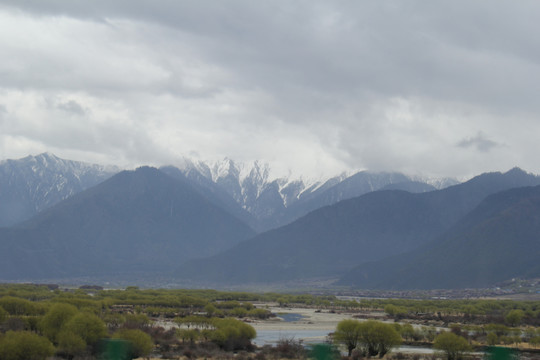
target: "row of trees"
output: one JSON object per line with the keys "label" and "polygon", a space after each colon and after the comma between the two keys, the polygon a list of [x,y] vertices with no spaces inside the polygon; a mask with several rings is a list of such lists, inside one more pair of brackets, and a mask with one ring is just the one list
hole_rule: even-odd
{"label": "row of trees", "polygon": [[[240,292],[228,292],[212,290],[186,290],[140,289],[136,287],[129,287],[124,290],[105,290],[79,289],[69,293],[65,293],[56,286],[30,285],[10,285],[0,285],[0,298],[9,297],[23,298],[32,301],[52,300],[60,298],[73,301],[77,299],[82,302],[100,302],[106,307],[116,304],[127,304],[162,311],[167,308],[172,312],[190,308],[202,310],[206,305],[211,304],[227,316],[230,309],[242,307],[247,311],[253,309],[251,302],[257,301],[276,302],[282,305],[292,304],[299,304],[323,308],[337,307],[370,311],[375,310],[385,310],[392,316],[401,314],[406,315],[433,314],[463,316],[484,318],[488,322],[506,321],[508,326],[516,326],[510,323],[516,320],[516,314],[513,310],[519,310],[517,320],[522,323],[534,325],[535,320],[540,322],[540,301],[486,300],[450,300],[444,299],[430,300],[382,299],[342,300],[332,295],[290,294],[268,293],[260,294]],[[88,298],[88,291],[93,293],[92,299]]]}
{"label": "row of trees", "polygon": [[359,349],[364,356],[377,356],[382,357],[394,347],[400,344],[402,340],[399,334],[392,325],[372,320],[361,322],[357,320],[347,319],[338,323],[334,336],[334,341],[345,346],[348,352],[348,356],[351,356],[353,350]]}
{"label": "row of trees", "polygon": [[[525,339],[534,345],[540,335],[534,328],[512,328],[513,324],[524,324],[532,312],[537,311],[538,302],[513,302],[444,300],[440,301],[389,300],[343,301],[331,296],[231,293],[209,290],[142,290],[135,287],[122,290],[79,289],[67,291],[44,286],[26,285],[0,285],[0,359],[11,358],[6,355],[13,348],[32,341],[41,342],[34,348],[43,348],[45,355],[51,348],[42,344],[50,344],[58,355],[68,358],[84,352],[101,351],[103,347],[121,346],[135,342],[142,344],[148,339],[145,346],[130,350],[141,353],[159,343],[161,349],[165,348],[165,338],[176,337],[187,343],[210,342],[224,349],[244,348],[255,335],[247,324],[233,321],[227,317],[241,317],[264,318],[270,316],[269,310],[255,308],[251,301],[277,301],[284,304],[296,303],[319,307],[330,306],[334,309],[341,307],[356,309],[387,310],[396,314],[414,315],[413,311],[428,310],[437,313],[444,311],[458,313],[468,306],[489,309],[501,314],[501,323],[463,326],[452,330],[455,334],[473,341],[485,341],[489,344],[515,342]],[[377,334],[388,332],[384,338],[434,341],[436,334],[433,328],[415,328],[407,324],[376,324],[368,321],[358,329],[358,342],[355,348],[367,355],[384,355],[393,345],[386,346]],[[160,331],[151,326],[149,316],[175,318],[181,326],[179,333]],[[386,330],[388,326],[393,327],[397,337]],[[110,339],[105,345],[97,339]],[[441,309],[431,308],[439,303]]]}
{"label": "row of trees", "polygon": [[[533,347],[540,347],[540,328],[529,327],[519,328],[513,328],[500,324],[472,325],[466,325],[454,323],[449,325],[450,331],[466,339],[468,342],[491,346],[500,345],[516,345],[522,343],[527,343]],[[432,343],[437,333],[436,328],[431,326],[413,326],[409,323],[401,324],[397,322],[392,324],[404,340],[408,341]]]}
{"label": "row of trees", "polygon": [[540,325],[540,304],[536,301],[525,301],[521,302],[517,301],[477,300],[444,300],[440,301],[440,307],[437,309],[437,302],[429,301],[419,301],[389,300],[389,303],[384,306],[384,311],[390,316],[398,319],[403,318],[416,318],[426,320],[458,321],[463,322],[481,324],[494,323],[501,324],[505,324],[509,326],[517,326],[521,324],[536,326]]}
{"label": "row of trees", "polygon": [[[346,347],[349,358],[355,350],[359,355],[368,357],[375,356],[383,357],[393,348],[399,345],[403,341],[397,329],[405,330],[406,326],[401,328],[397,327],[393,324],[382,323],[374,320],[362,321],[351,319],[346,319],[338,323],[336,330],[333,336],[335,342]],[[465,353],[471,351],[472,349],[467,340],[463,337],[451,331],[443,331],[435,336],[433,340],[433,348],[438,350],[445,354],[447,360],[457,360],[462,358]]]}
{"label": "row of trees", "polygon": [[[9,330],[4,336],[0,337],[0,359],[42,359],[55,353],[69,359],[79,355],[100,353],[103,346],[102,341],[108,337],[113,339],[122,340],[129,344],[129,353],[125,356],[136,357],[146,355],[152,350],[153,344],[149,335],[140,330],[123,328],[110,334],[105,323],[100,316],[88,310],[81,310],[73,305],[64,303],[53,303],[43,316],[37,316],[21,315],[16,307],[10,308],[10,315],[16,314],[24,319],[23,328],[19,330]],[[32,354],[28,353],[28,349],[32,349]],[[10,303],[16,303],[10,299]]]}
{"label": "row of trees", "polygon": [[[194,297],[187,302],[185,294],[175,301],[185,303],[186,307],[176,308],[172,311],[170,305],[173,301],[161,299],[154,299],[152,308],[141,305],[141,299],[148,296],[147,292],[136,289],[127,290],[123,296],[114,290],[112,297],[90,295],[83,291],[66,292],[50,291],[54,296],[47,296],[37,287],[39,296],[33,295],[31,300],[17,297],[18,293],[14,291],[8,296],[0,296],[0,359],[43,359],[54,353],[58,356],[70,359],[77,356],[94,355],[123,350],[125,359],[147,355],[158,342],[162,349],[175,343],[175,339],[186,337],[182,329],[176,334],[158,327],[153,326],[147,314],[158,312],[158,316],[165,316],[171,313],[180,314],[179,319],[200,318],[209,324],[208,328],[202,333],[198,329],[190,335],[193,342],[209,342],[220,348],[230,350],[248,348],[256,334],[254,329],[244,322],[231,318],[226,318],[226,314],[264,318],[270,314],[269,310],[257,309],[250,303],[227,299],[214,301]],[[133,299],[122,303],[117,297],[124,297]],[[22,349],[31,347],[35,352],[30,354]],[[31,295],[27,286],[23,286],[25,295]],[[167,298],[171,295],[160,291]],[[197,316],[189,314],[205,314]],[[157,306],[160,302],[164,306]]]}
{"label": "row of trees", "polygon": [[[0,359],[11,360],[43,359],[55,353],[59,356],[69,359],[79,356],[103,354],[109,352],[123,352],[123,358],[134,358],[148,355],[154,347],[154,342],[150,334],[156,329],[147,325],[148,319],[143,315],[125,315],[123,324],[115,324],[106,323],[99,315],[86,311],[81,311],[72,305],[61,303],[55,303],[36,323],[36,327],[33,331],[27,328],[15,331],[8,331],[0,337]],[[190,342],[210,342],[225,350],[233,350],[246,349],[251,346],[251,340],[255,338],[256,332],[251,326],[239,320],[232,318],[191,317],[177,321],[184,326],[177,330],[177,335],[184,340],[188,338]],[[186,324],[194,325],[186,328]]]}
{"label": "row of trees", "polygon": [[246,349],[251,346],[251,341],[256,337],[256,333],[253,327],[239,320],[232,318],[212,318],[200,316],[190,316],[182,318],[176,318],[175,322],[180,326],[177,332],[182,341],[187,342],[194,343],[201,340],[206,341],[211,341],[226,350],[235,350]]}

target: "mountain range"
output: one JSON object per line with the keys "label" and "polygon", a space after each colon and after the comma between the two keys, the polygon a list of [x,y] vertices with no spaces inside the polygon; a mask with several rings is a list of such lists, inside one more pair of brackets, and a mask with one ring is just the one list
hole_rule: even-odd
{"label": "mountain range", "polygon": [[[272,177],[270,165],[257,162],[251,164],[237,163],[230,159],[226,158],[221,161],[213,162],[205,162],[183,159],[178,166],[164,166],[159,169],[169,175],[189,182],[200,194],[240,219],[259,232],[265,231],[291,222],[317,208],[389,186],[416,192],[427,191],[458,183],[453,179],[421,179],[397,173],[372,173],[364,171],[349,175],[343,174],[325,179],[312,180],[290,177]],[[100,165],[62,159],[50,153],[44,153],[39,155],[26,157],[21,159],[0,161],[0,226],[10,226],[29,219],[41,211],[77,193],[96,185],[122,170],[117,167]]]}
{"label": "mountain range", "polygon": [[[182,165],[175,167],[170,166],[159,169],[171,175],[182,173],[195,187],[203,188],[205,193],[225,193],[248,214],[243,214],[232,206],[230,199],[226,201],[227,207],[260,233],[289,223],[316,209],[387,187],[415,192],[425,192],[450,186],[456,184],[457,180],[449,178],[435,179],[414,177],[392,172],[373,173],[366,171],[360,171],[351,175],[343,174],[325,179],[312,180],[290,177],[272,177],[269,165],[256,162],[249,165],[238,163],[228,158],[214,163],[196,162],[185,159]],[[221,194],[222,203],[226,196]]]}
{"label": "mountain range", "polygon": [[416,289],[478,287],[485,287],[501,281],[518,277],[525,278],[540,277],[540,186],[511,189],[488,196],[483,202],[438,238],[426,245],[406,253],[372,262],[362,264],[346,274],[340,279],[339,284],[367,288],[402,289]]}
{"label": "mountain range", "polygon": [[540,178],[516,168],[504,173],[484,173],[462,184],[450,179],[428,180],[396,173],[361,172],[315,181],[286,177],[272,177],[269,166],[257,162],[248,166],[228,159],[213,164],[186,160],[180,166],[142,167],[133,171],[60,159],[50,153],[0,162],[0,225],[0,280],[60,279],[89,276],[106,277],[146,276],[166,278],[170,281],[209,286],[232,284],[282,283],[293,280],[334,279],[338,286],[398,289],[485,286],[514,277],[540,276],[539,267],[538,206]]}
{"label": "mountain range", "polygon": [[[266,232],[239,244],[233,248],[210,258],[191,261],[179,268],[177,275],[202,281],[239,283],[278,282],[290,280],[341,276],[358,264],[380,260],[390,256],[405,253],[426,245],[443,234],[482,202],[489,195],[512,188],[540,184],[540,178],[517,169],[504,173],[486,173],[464,183],[441,190],[415,194],[397,190],[376,191],[316,210],[289,225]],[[462,256],[458,248],[451,256]]]}
{"label": "mountain range", "polygon": [[61,159],[51,154],[45,153],[35,156],[29,156],[16,160],[6,160],[0,161],[0,226],[9,226],[28,219],[55,204],[73,195],[98,184],[120,171],[117,167],[109,167],[81,162]]}
{"label": "mountain range", "polygon": [[205,199],[187,183],[169,176],[154,168],[143,167],[133,171],[123,171],[94,187],[79,193],[57,204],[25,222],[13,227],[0,229],[0,274],[5,279],[27,279],[128,274],[133,273],[154,273],[171,271],[178,263],[196,256],[206,256],[216,254],[255,234],[253,230],[233,216]]}
{"label": "mountain range", "polygon": [[[0,275],[5,279],[59,278],[67,276],[92,276],[125,273],[152,273],[172,271],[179,263],[194,258],[217,254],[241,241],[256,235],[248,224],[260,224],[260,219],[270,220],[276,208],[285,209],[285,204],[299,202],[305,195],[312,202],[318,190],[323,195],[328,190],[335,192],[342,179],[338,177],[319,183],[312,183],[307,190],[304,182],[282,178],[270,180],[268,166],[256,163],[248,170],[227,159],[210,167],[203,163],[180,167],[167,166],[159,169],[143,167],[134,171],[121,171],[116,168],[61,159],[51,154],[46,153],[17,160],[0,161],[1,224],[5,227],[0,229]],[[408,178],[402,175],[365,174],[345,179],[345,184],[354,181],[371,183],[357,190],[347,184],[348,191],[330,199],[321,197],[323,202],[338,201],[340,197],[353,196],[355,191],[365,192],[374,187],[397,183],[394,178],[406,183]]]}

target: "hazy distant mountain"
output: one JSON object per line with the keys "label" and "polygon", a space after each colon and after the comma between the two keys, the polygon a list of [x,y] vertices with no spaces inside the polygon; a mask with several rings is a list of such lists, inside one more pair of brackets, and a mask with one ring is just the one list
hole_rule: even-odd
{"label": "hazy distant mountain", "polygon": [[[237,163],[229,159],[212,163],[192,161],[186,158],[183,165],[178,167],[167,166],[159,169],[169,175],[187,180],[191,185],[210,201],[226,210],[260,232],[287,224],[315,209],[369,192],[390,186],[394,189],[401,189],[412,192],[420,192],[432,190],[430,182],[439,187],[455,183],[453,179],[418,179],[395,173],[371,173],[363,171],[349,176],[345,174],[327,179],[309,180],[302,178],[272,176],[270,165],[257,162],[250,164]],[[0,162],[0,226],[10,226],[28,219],[45,209],[75,194],[99,183],[121,170],[117,168],[61,159],[51,154],[46,153],[17,160],[5,160]]]}
{"label": "hazy distant mountain", "polygon": [[381,190],[402,190],[407,191],[413,193],[419,193],[432,191],[437,190],[434,186],[429,184],[417,181],[406,181],[406,182],[390,184],[382,188]]}
{"label": "hazy distant mountain", "polygon": [[0,226],[9,226],[27,220],[39,212],[81,191],[91,187],[103,181],[119,171],[117,168],[61,159],[51,154],[45,153],[35,156],[30,156],[17,160],[6,160],[0,161]]}
{"label": "hazy distant mountain", "polygon": [[[324,189],[319,189],[304,196],[285,210],[284,218],[286,218],[288,223],[316,209],[329,205],[335,204],[342,200],[350,199],[371,192],[384,189],[403,190],[414,193],[426,192],[436,190],[434,186],[427,183],[414,180],[412,178],[400,173],[391,173],[387,172],[377,173],[363,171],[354,174]],[[448,184],[453,183],[448,178],[444,184]]]}
{"label": "hazy distant mountain", "polygon": [[486,198],[483,202],[448,231],[439,239],[416,251],[371,263],[361,265],[351,271],[340,279],[340,285],[350,285],[366,288],[405,289],[485,287],[516,277],[525,278],[540,277],[540,187],[536,186],[509,190],[497,193]]}
{"label": "hazy distant mountain", "polygon": [[[434,190],[435,186],[428,184],[429,179],[418,179],[398,173],[372,173],[364,171],[349,176],[345,174],[328,179],[312,180],[289,177],[272,177],[270,166],[256,162],[250,165],[235,162],[229,159],[214,163],[196,162],[185,159],[183,165],[178,168],[195,186],[199,186],[205,189],[211,189],[212,193],[224,199],[224,195],[217,195],[220,191],[224,192],[252,216],[240,215],[236,209],[234,213],[259,231],[269,230],[289,223],[313,210],[389,186],[395,189],[401,189],[412,192],[422,192]],[[458,182],[450,179],[439,179],[431,181],[438,186],[447,186]],[[168,173],[172,172],[172,167],[161,168]]]}
{"label": "hazy distant mountain", "polygon": [[[0,229],[0,277],[5,280],[143,273],[163,274],[177,268],[181,262],[192,260],[176,274],[183,279],[230,282],[266,282],[341,276],[360,264],[419,249],[412,255],[402,255],[392,260],[403,274],[401,282],[388,282],[392,274],[381,270],[374,275],[360,265],[343,283],[358,284],[355,279],[362,278],[374,287],[448,287],[485,284],[505,277],[538,274],[532,260],[538,259],[536,218],[539,189],[531,193],[509,192],[492,196],[472,212],[488,195],[513,188],[540,185],[540,178],[514,168],[506,174],[488,172],[462,184],[436,190],[454,182],[450,179],[431,180],[412,177],[397,173],[375,173],[363,172],[316,181],[287,177],[272,177],[270,166],[255,162],[251,165],[239,164],[227,159],[213,164],[187,161],[183,167],[142,168],[113,175],[119,169],[60,159],[49,153],[20,159],[0,161],[0,226],[12,226]],[[452,268],[464,270],[452,276],[455,281],[439,281],[443,273],[450,274]],[[260,230],[290,224],[258,235],[247,224]],[[494,250],[485,257],[478,254],[485,247]],[[483,259],[476,265],[474,259]]]}
{"label": "hazy distant mountain", "polygon": [[221,254],[205,259],[189,262],[178,271],[178,276],[194,278],[199,280],[237,283],[242,282],[267,282],[306,278],[339,276],[362,262],[381,259],[391,255],[407,252],[425,244],[442,234],[481,202],[488,195],[510,188],[540,184],[540,179],[516,168],[504,174],[498,173],[483,174],[464,183],[441,190],[415,194],[402,191],[377,191],[316,210],[288,225],[256,236]]}
{"label": "hazy distant mountain", "polygon": [[191,258],[212,255],[254,235],[253,230],[236,218],[210,202],[196,191],[185,181],[173,178],[156,169],[145,167],[132,171],[124,171],[94,187],[70,197],[19,226],[0,230],[0,278],[5,279],[26,279],[121,274],[128,274],[136,272],[162,272],[169,271],[183,261]]}

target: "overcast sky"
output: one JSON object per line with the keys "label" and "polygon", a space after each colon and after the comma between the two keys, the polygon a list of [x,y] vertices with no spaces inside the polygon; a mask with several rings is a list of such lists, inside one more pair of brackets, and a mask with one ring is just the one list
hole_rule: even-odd
{"label": "overcast sky", "polygon": [[280,169],[292,168],[294,172],[314,176],[356,169],[389,170],[422,175],[466,177],[486,171],[507,170],[515,166],[540,174],[540,1],[296,1],[50,0],[0,0],[0,159],[13,158],[49,151],[63,158],[123,166],[176,164],[182,156],[212,161],[226,156],[241,161],[263,160]]}

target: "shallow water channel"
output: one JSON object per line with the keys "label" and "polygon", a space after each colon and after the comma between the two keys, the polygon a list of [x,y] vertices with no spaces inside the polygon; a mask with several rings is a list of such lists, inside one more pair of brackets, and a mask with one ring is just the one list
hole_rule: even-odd
{"label": "shallow water channel", "polygon": [[[291,324],[305,320],[302,314],[290,312],[285,313],[278,313],[277,316],[282,319],[283,328],[279,329],[257,329],[257,337],[252,342],[258,346],[269,345],[276,345],[280,339],[291,339],[298,340],[305,344],[313,344],[327,342],[327,335],[333,332],[336,328],[318,329],[303,329],[291,327],[290,329],[287,329],[287,323]],[[393,352],[416,353],[426,354],[433,353],[433,350],[429,348],[406,346],[402,346],[394,349]]]}
{"label": "shallow water channel", "polygon": [[[320,343],[325,341],[328,334],[334,330],[330,329],[317,330],[305,329],[292,329],[288,330],[282,329],[277,330],[257,330],[257,336],[253,342],[258,346],[269,345],[275,345],[279,340],[286,339],[290,339],[299,340],[306,344],[313,343]],[[304,318],[300,313],[278,313],[277,316],[282,319],[284,323],[290,323],[300,321]]]}
{"label": "shallow water channel", "polygon": [[253,342],[258,346],[269,345],[275,345],[281,339],[288,339],[301,340],[302,342],[307,344],[312,343],[320,343],[325,341],[326,337],[331,331],[325,330],[257,330],[257,336]]}

